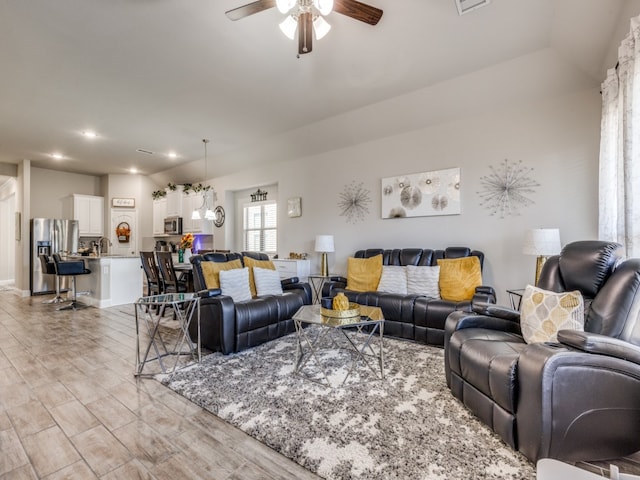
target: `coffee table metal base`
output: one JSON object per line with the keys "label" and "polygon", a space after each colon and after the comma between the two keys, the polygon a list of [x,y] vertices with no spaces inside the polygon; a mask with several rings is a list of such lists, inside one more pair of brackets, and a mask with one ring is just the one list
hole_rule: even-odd
{"label": "coffee table metal base", "polygon": [[[373,375],[373,380],[384,380],[384,356],[383,349],[384,319],[372,319],[365,316],[355,320],[351,320],[341,324],[330,319],[324,323],[313,316],[313,322],[309,317],[310,309],[305,312],[301,310],[293,318],[297,335],[297,343],[294,373],[320,384],[333,388],[361,383],[356,381],[346,383],[353,378],[357,368],[368,369]],[[347,372],[339,382],[332,381],[327,363],[322,357],[325,350],[331,348],[346,352],[350,359]],[[311,376],[305,367],[311,367],[312,363],[319,371],[320,375]],[[303,328],[308,326],[316,326],[316,328]],[[302,308],[318,308],[318,306],[307,307]]]}

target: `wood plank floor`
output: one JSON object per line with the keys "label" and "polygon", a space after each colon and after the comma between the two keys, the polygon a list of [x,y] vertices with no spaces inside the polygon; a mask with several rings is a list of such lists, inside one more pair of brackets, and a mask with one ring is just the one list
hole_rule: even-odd
{"label": "wood plank floor", "polygon": [[[159,479],[261,480],[278,479],[315,479],[319,478],[228,424],[179,396],[152,379],[137,379],[133,376],[135,357],[135,323],[131,306],[58,312],[55,305],[42,305],[42,296],[23,298],[5,290],[0,292],[0,479]],[[640,474],[640,456],[616,461],[624,472]],[[603,465],[584,466],[598,472]]]}

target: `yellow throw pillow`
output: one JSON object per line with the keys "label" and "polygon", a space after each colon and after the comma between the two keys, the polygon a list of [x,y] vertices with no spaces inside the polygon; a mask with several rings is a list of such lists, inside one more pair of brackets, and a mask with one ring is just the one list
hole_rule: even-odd
{"label": "yellow throw pillow", "polygon": [[480,262],[478,256],[470,256],[461,258],[449,259],[438,259],[437,262],[440,267],[439,285],[441,298],[444,300],[457,302],[466,301],[470,301],[474,296],[476,287],[482,285],[482,276]]}
{"label": "yellow throw pillow", "polygon": [[200,263],[205,283],[207,289],[211,289],[220,288],[219,276],[219,272],[223,270],[227,270],[243,268],[242,262],[238,259],[226,262],[221,262],[203,261]]}
{"label": "yellow throw pillow", "polygon": [[544,290],[528,285],[523,295],[521,307],[521,324],[522,336],[527,343],[551,342],[557,342],[557,331],[564,329],[568,329],[580,331],[584,331],[584,302],[580,291],[575,291],[558,293]]}
{"label": "yellow throw pillow", "polygon": [[380,254],[375,256],[367,258],[359,258],[349,257],[347,268],[347,290],[363,292],[376,291],[382,274],[382,255]]}
{"label": "yellow throw pillow", "polygon": [[257,260],[247,256],[243,257],[244,266],[249,268],[249,279],[251,294],[253,298],[257,295],[257,291],[255,281],[253,267],[257,267],[267,269],[276,270],[275,266],[271,260]]}

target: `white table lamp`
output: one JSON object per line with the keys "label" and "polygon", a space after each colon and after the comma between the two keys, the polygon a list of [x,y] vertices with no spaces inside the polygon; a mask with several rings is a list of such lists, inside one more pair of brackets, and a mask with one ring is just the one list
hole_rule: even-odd
{"label": "white table lamp", "polygon": [[328,276],[328,265],[327,252],[334,252],[334,239],[333,235],[317,235],[315,241],[315,252],[321,252],[321,276]]}
{"label": "white table lamp", "polygon": [[524,240],[523,251],[525,255],[537,255],[535,279],[535,285],[537,285],[540,275],[542,267],[549,256],[559,254],[561,249],[559,229],[531,229],[526,231]]}

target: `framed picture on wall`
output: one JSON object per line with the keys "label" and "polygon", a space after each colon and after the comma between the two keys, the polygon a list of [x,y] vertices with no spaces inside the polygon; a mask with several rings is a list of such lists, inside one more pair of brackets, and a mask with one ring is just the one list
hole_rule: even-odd
{"label": "framed picture on wall", "polygon": [[441,170],[412,174],[406,174],[381,179],[381,215],[383,219],[443,215],[455,215],[461,213],[460,189],[460,168],[451,168]]}
{"label": "framed picture on wall", "polygon": [[288,217],[292,218],[301,216],[301,197],[295,197],[293,198],[289,198],[287,202],[287,213]]}

